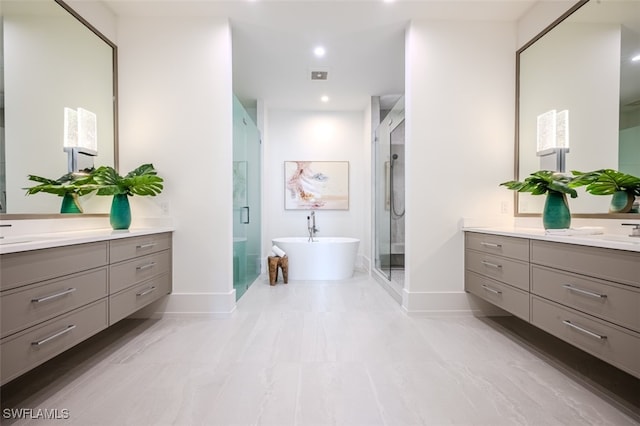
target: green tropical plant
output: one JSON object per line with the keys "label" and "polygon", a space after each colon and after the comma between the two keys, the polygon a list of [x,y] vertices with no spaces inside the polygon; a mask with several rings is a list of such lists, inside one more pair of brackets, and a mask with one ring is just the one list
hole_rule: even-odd
{"label": "green tropical plant", "polygon": [[632,211],[635,198],[640,195],[640,178],[611,169],[601,169],[596,171],[588,172],[572,171],[574,178],[571,184],[574,187],[585,186],[585,190],[589,193],[595,195],[612,195],[609,210],[610,213],[626,213]]}
{"label": "green tropical plant", "polygon": [[543,195],[552,192],[556,192],[570,195],[572,199],[577,197],[577,191],[570,185],[573,177],[553,171],[541,170],[531,174],[521,182],[514,180],[501,183],[500,186],[504,186],[512,190],[519,192],[529,192],[533,195]]}
{"label": "green tropical plant", "polygon": [[82,172],[78,172],[68,173],[57,179],[51,179],[35,175],[28,175],[29,180],[39,184],[29,188],[22,188],[26,190],[26,195],[32,195],[40,192],[54,194],[63,197],[61,208],[61,213],[82,213],[82,208],[79,201],[79,197],[90,193],[95,190],[91,173],[91,168]]}
{"label": "green tropical plant", "polygon": [[123,177],[117,173],[113,167],[109,166],[101,166],[93,172],[92,177],[95,183],[94,187],[97,191],[97,195],[107,196],[110,195],[126,195],[131,196],[135,195],[144,196],[155,196],[163,191],[163,178],[157,175],[157,172],[152,164],[143,164]]}
{"label": "green tropical plant", "polygon": [[590,172],[571,171],[574,177],[570,185],[575,188],[576,187],[585,186],[585,190],[589,193],[595,195],[612,195],[619,191],[623,191],[635,196],[640,196],[640,178],[611,169],[603,169]]}
{"label": "green tropical plant", "polygon": [[35,175],[27,175],[30,181],[38,182],[38,185],[28,188],[22,188],[27,191],[25,195],[32,195],[41,192],[63,196],[67,194],[76,194],[79,196],[85,195],[95,190],[91,185],[93,181],[90,173],[80,173],[68,173],[57,179],[51,179]]}

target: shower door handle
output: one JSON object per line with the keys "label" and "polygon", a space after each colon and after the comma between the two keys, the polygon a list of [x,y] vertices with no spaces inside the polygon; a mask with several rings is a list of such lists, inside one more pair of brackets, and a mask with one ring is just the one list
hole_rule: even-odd
{"label": "shower door handle", "polygon": [[[244,206],[246,207],[242,207],[241,218],[241,223],[244,224],[249,224],[250,222],[250,207],[248,206]],[[246,220],[245,217],[245,210],[246,212]]]}

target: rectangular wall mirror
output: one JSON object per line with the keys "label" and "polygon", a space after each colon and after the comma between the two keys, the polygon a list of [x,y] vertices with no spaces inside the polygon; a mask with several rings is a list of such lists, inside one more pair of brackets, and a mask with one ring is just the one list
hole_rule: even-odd
{"label": "rectangular wall mirror", "polygon": [[[31,174],[56,179],[68,172],[67,153],[63,151],[64,137],[65,108],[89,110],[96,118],[97,156],[93,157],[95,167],[106,165],[117,167],[117,49],[115,45],[63,2],[56,0],[37,0],[33,1],[3,0],[2,5],[2,78],[4,85],[2,91],[0,165],[0,199],[2,218],[20,218],[25,215],[59,214],[62,198],[52,194],[42,193],[26,196],[24,188],[37,185],[26,177]],[[89,195],[81,200],[85,213],[108,214],[108,200]]]}
{"label": "rectangular wall mirror", "polygon": [[[521,180],[536,170],[548,169],[537,155],[537,117],[551,110],[568,111],[570,149],[566,156],[566,171],[578,170],[583,172],[606,168],[614,169],[640,177],[640,60],[631,60],[640,54],[640,1],[604,1],[588,0],[579,2],[566,14],[517,52],[517,63],[516,168],[516,179]],[[639,214],[608,215],[610,196],[593,196],[579,188],[579,197],[569,201],[572,214],[577,217],[628,218],[640,218]],[[545,198],[516,192],[516,216],[540,215]]]}

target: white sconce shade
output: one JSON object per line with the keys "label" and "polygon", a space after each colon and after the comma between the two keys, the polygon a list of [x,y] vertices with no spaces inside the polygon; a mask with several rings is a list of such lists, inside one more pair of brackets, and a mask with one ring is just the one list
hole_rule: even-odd
{"label": "white sconce shade", "polygon": [[71,147],[78,147],[78,123],[77,110],[65,107],[64,110],[64,147],[70,148]]}
{"label": "white sconce shade", "polygon": [[556,113],[555,109],[537,116],[537,151],[538,155],[544,154],[546,152],[555,147],[556,123],[555,117]]}
{"label": "white sconce shade", "polygon": [[556,148],[569,148],[569,110],[564,110],[556,113]]}
{"label": "white sconce shade", "polygon": [[64,148],[71,148],[77,147],[92,151],[97,151],[97,118],[96,114],[88,110],[81,108],[74,109],[66,107],[64,109]]}
{"label": "white sconce shade", "polygon": [[542,114],[537,117],[537,153],[539,156],[551,153],[558,148],[569,149],[569,111],[565,110],[558,112],[551,110]]}
{"label": "white sconce shade", "polygon": [[564,173],[566,168],[566,155],[569,151],[569,111],[565,110],[558,112],[552,110],[537,116],[537,154],[541,159],[541,169],[554,169],[559,172]]}
{"label": "white sconce shade", "polygon": [[78,108],[78,146],[93,151],[97,151],[97,117],[95,113],[82,108]]}
{"label": "white sconce shade", "polygon": [[81,170],[93,168],[93,157],[97,156],[97,117],[95,113],[82,108],[73,109],[66,107],[64,109],[64,133],[63,150],[67,153],[68,159],[68,173],[77,172]]}

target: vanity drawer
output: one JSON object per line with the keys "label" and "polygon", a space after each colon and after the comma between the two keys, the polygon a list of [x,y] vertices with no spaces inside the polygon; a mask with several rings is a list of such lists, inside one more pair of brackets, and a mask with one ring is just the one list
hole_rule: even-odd
{"label": "vanity drawer", "polygon": [[170,251],[164,251],[162,252],[140,257],[135,259],[110,266],[110,293],[114,293],[140,282],[170,271],[170,266],[171,260]]}
{"label": "vanity drawer", "polygon": [[640,334],[612,325],[600,320],[548,301],[532,295],[531,306],[531,323],[557,337],[607,362],[640,378]]}
{"label": "vanity drawer", "polygon": [[110,262],[114,263],[134,258],[139,256],[146,255],[169,249],[171,246],[171,233],[164,233],[114,240],[110,241]]}
{"label": "vanity drawer", "polygon": [[542,241],[532,241],[531,248],[531,262],[537,264],[551,267],[607,280],[640,287],[640,252],[634,252],[550,242]]}
{"label": "vanity drawer", "polygon": [[167,273],[159,276],[116,294],[110,296],[109,311],[109,324],[111,325],[133,313],[152,302],[171,292],[171,274]]}
{"label": "vanity drawer", "polygon": [[0,331],[2,338],[6,336],[42,322],[104,297],[108,295],[107,267],[71,275],[61,279],[48,281],[44,283],[31,285],[8,291],[3,293],[0,299],[1,313]]}
{"label": "vanity drawer", "polygon": [[501,282],[514,286],[529,292],[529,263],[508,259],[500,256],[496,256],[471,250],[465,251],[465,262],[466,268],[481,275],[489,277]]}
{"label": "vanity drawer", "polygon": [[554,270],[539,266],[532,266],[532,293],[578,310],[635,330],[640,332],[640,290],[633,287],[615,284],[567,272]]}
{"label": "vanity drawer", "polygon": [[0,262],[2,269],[0,277],[0,289],[5,290],[70,274],[106,265],[108,261],[108,242],[103,242],[91,243],[14,253],[0,255]]}
{"label": "vanity drawer", "polygon": [[520,238],[478,233],[468,232],[465,234],[466,242],[466,248],[490,254],[498,255],[529,262],[529,240]]}
{"label": "vanity drawer", "polygon": [[1,384],[5,383],[36,366],[48,360],[89,337],[106,328],[108,324],[108,313],[107,298],[91,304],[48,322],[13,335],[0,341],[1,361],[0,359]]}
{"label": "vanity drawer", "polygon": [[501,308],[526,321],[529,321],[529,294],[526,292],[480,275],[470,271],[465,271],[465,290]]}

